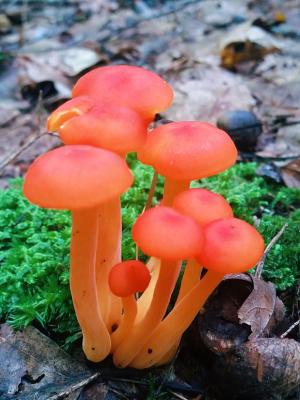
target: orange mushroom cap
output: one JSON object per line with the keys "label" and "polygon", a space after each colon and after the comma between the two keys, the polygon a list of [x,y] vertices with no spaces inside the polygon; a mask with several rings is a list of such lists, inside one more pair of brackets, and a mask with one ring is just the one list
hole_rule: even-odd
{"label": "orange mushroom cap", "polygon": [[203,238],[202,228],[190,217],[183,215],[169,207],[158,206],[148,210],[138,217],[132,229],[132,235],[133,239],[145,254],[160,258],[167,260],[178,260],[190,258],[199,253],[202,246]]}
{"label": "orange mushroom cap", "polygon": [[125,161],[118,155],[109,151],[89,146],[75,145],[61,147],[44,154],[37,158],[29,168],[24,180],[24,193],[28,200],[37,205],[47,208],[75,210],[97,206],[118,196],[129,188],[133,181],[133,177]]}
{"label": "orange mushroom cap", "polygon": [[87,96],[81,96],[76,98],[75,98],[65,102],[55,110],[54,110],[48,118],[47,123],[47,128],[49,132],[59,131],[60,127],[67,121],[71,118],[85,113],[95,105],[95,101]]}
{"label": "orange mushroom cap", "polygon": [[134,260],[128,260],[130,261],[121,262],[113,266],[109,274],[109,285],[111,290],[116,296],[121,297],[127,297],[137,292],[142,292],[146,289],[149,284],[151,277],[150,273],[146,265],[140,261]]}
{"label": "orange mushroom cap", "polygon": [[169,107],[173,99],[173,92],[170,86],[164,80],[154,73],[141,67],[122,65],[116,65],[97,68],[87,73],[78,80],[73,89],[73,97],[87,95],[101,102],[129,107],[133,109],[137,112],[148,122],[152,121],[156,113],[163,111]]}
{"label": "orange mushroom cap", "polygon": [[264,240],[254,227],[242,220],[235,218],[227,218],[211,222],[204,227],[204,244],[202,250],[197,259],[205,268],[226,274],[227,273],[234,273],[246,271],[257,263],[263,254],[264,250]]}
{"label": "orange mushroom cap", "polygon": [[204,225],[215,220],[222,218],[228,218],[233,217],[233,212],[231,207],[227,201],[222,196],[205,189],[199,188],[194,188],[182,192],[178,194],[175,198],[173,202],[173,207],[180,212],[193,218],[201,225]]}
{"label": "orange mushroom cap", "polygon": [[82,115],[74,116],[65,122],[60,126],[58,131],[61,139],[65,144],[85,144],[93,146],[100,147],[123,154],[129,152],[135,152],[143,146],[146,140],[147,134],[147,128],[144,120],[132,109],[125,107],[110,105],[105,104],[91,107],[87,112]]}
{"label": "orange mushroom cap", "polygon": [[187,122],[175,122],[160,126],[152,131],[148,136],[145,146],[138,152],[138,157],[141,162],[151,165],[156,169],[158,173],[168,178],[175,180],[188,180],[198,179],[216,174],[226,169],[235,163],[237,156],[237,150],[232,140],[227,133],[208,123],[189,121]]}

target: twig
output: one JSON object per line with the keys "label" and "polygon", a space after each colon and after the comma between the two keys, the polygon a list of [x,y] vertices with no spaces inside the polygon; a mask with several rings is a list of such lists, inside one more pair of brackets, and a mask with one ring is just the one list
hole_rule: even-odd
{"label": "twig", "polygon": [[109,392],[110,391],[117,395],[119,398],[127,400],[131,400],[129,398],[122,393],[117,390],[113,388],[109,388]]}
{"label": "twig", "polygon": [[286,222],[277,234],[276,234],[267,246],[261,259],[259,262],[256,267],[255,277],[259,279],[261,278],[262,273],[266,257],[272,248],[278,241],[283,234],[288,225]]}
{"label": "twig", "polygon": [[148,196],[143,212],[147,210],[152,207],[152,202],[154,195],[157,183],[158,178],[158,174],[154,169],[154,171],[151,184],[149,191]]}
{"label": "twig", "polygon": [[1,162],[0,167],[0,173],[2,173],[5,167],[11,162],[18,157],[21,153],[27,149],[39,139],[44,136],[48,135],[52,135],[51,134],[47,132],[44,132],[40,134],[35,136],[27,141],[23,146],[19,148],[15,151],[11,153]]}
{"label": "twig", "polygon": [[77,390],[84,387],[101,376],[102,375],[98,372],[87,378],[83,380],[77,384],[74,385],[69,389],[65,391],[58,394],[56,394],[48,398],[48,400],[58,400],[64,398],[69,395],[73,393]]}
{"label": "twig", "polygon": [[292,324],[280,337],[282,339],[286,337],[293,329],[299,325],[300,325],[300,318],[299,320]]}
{"label": "twig", "polygon": [[175,397],[181,400],[188,400],[187,398],[182,395],[171,390],[169,390],[167,391]]}

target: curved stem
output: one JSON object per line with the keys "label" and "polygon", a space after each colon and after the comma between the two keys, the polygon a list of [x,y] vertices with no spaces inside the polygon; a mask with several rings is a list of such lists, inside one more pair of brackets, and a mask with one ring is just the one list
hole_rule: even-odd
{"label": "curved stem", "polygon": [[190,181],[180,181],[174,180],[167,178],[165,178],[164,188],[164,192],[162,201],[162,205],[169,207],[172,206],[173,201],[175,196],[181,192],[188,189],[190,185]]}
{"label": "curved stem", "polygon": [[176,304],[198,283],[200,279],[200,275],[202,270],[202,268],[199,264],[195,259],[190,259],[189,261],[188,259],[186,266],[183,276],[180,289],[177,300],[176,299]]}
{"label": "curved stem", "polygon": [[117,330],[111,334],[111,339],[112,343],[111,350],[112,354],[126,336],[126,335],[130,334],[137,314],[137,304],[134,295],[122,298],[123,310],[123,317]]}
{"label": "curved stem", "polygon": [[[202,269],[198,262],[194,259],[187,260],[187,262],[183,276],[178,296],[175,305],[178,304],[181,299],[199,282]],[[171,361],[175,355],[180,343],[181,335],[176,342],[169,351],[165,354],[156,362],[155,366],[163,365]]]}
{"label": "curved stem", "polygon": [[153,296],[153,295],[159,275],[160,265],[160,260],[156,258],[152,257],[148,260],[147,266],[151,273],[151,278],[150,283],[147,288],[140,297],[137,301],[137,315],[135,323],[138,323],[143,319],[147,312],[150,306]]}
{"label": "curved stem", "polygon": [[209,296],[221,281],[224,275],[214,271],[208,271],[204,277],[182,299],[165,318],[152,333],[151,337],[147,341],[140,352],[130,364],[132,367],[141,369],[149,367],[156,364],[169,351],[192,322],[203,305]]}
{"label": "curved stem", "polygon": [[99,226],[97,252],[96,263],[96,282],[98,290],[100,308],[105,322],[109,331],[111,332],[113,326],[118,325],[121,317],[122,309],[122,303],[120,298],[116,296],[110,291],[108,283],[108,276],[111,268],[117,263],[121,261],[121,233],[122,225],[120,199],[116,198],[104,204],[99,207],[98,216]]}
{"label": "curved stem", "polygon": [[151,304],[149,309],[143,320],[139,324],[135,325],[134,329],[125,341],[124,339],[116,350],[113,356],[113,358],[115,365],[122,368],[127,366],[139,352],[147,341],[153,331],[158,325],[164,316],[166,312],[172,292],[175,286],[180,267],[181,262],[161,260],[161,263],[159,277],[154,292]]}
{"label": "curved stem", "polygon": [[97,237],[98,219],[97,220],[98,209],[91,209],[89,210],[72,211],[72,218],[73,222],[72,229],[71,248],[70,285],[72,297],[77,318],[83,334],[83,349],[88,359],[95,362],[103,360],[110,352],[111,343],[109,334],[103,320],[99,306],[97,289],[95,280],[96,272],[95,268]]}

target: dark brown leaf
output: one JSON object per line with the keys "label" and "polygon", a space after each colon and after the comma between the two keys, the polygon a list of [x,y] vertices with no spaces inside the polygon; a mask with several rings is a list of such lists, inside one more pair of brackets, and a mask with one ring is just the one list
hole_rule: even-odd
{"label": "dark brown leaf", "polygon": [[251,328],[252,333],[249,337],[249,340],[256,338],[264,331],[267,326],[274,311],[276,300],[276,294],[275,287],[270,282],[266,282],[260,279],[253,277],[253,289],[250,295],[245,301],[238,311],[238,315],[240,322],[249,325]]}

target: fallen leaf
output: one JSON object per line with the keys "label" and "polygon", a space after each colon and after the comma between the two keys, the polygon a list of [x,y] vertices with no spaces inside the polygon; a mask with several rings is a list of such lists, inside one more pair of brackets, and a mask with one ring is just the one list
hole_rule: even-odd
{"label": "fallen leaf", "polygon": [[222,66],[229,69],[233,68],[238,64],[247,61],[258,60],[262,60],[265,55],[279,51],[280,45],[279,40],[274,39],[274,37],[266,32],[262,29],[256,26],[253,26],[251,20],[239,25],[230,31],[222,40],[220,46],[221,50],[220,53]]}
{"label": "fallen leaf", "polygon": [[289,163],[283,167],[281,169],[281,174],[285,184],[289,187],[296,188],[300,188],[300,158]]}
{"label": "fallen leaf", "polygon": [[199,120],[215,122],[220,114],[226,110],[237,109],[248,109],[255,104],[255,101],[246,85],[242,81],[240,77],[229,72],[217,66],[199,65],[189,71],[183,71],[177,75],[176,80],[173,85],[175,93],[174,103],[165,114],[168,119],[175,120]]}
{"label": "fallen leaf", "polygon": [[249,335],[249,340],[252,340],[260,336],[267,326],[274,311],[276,299],[276,291],[274,286],[272,283],[263,281],[263,280],[252,277],[253,283],[253,289],[251,293],[245,301],[238,311],[238,317],[241,324],[246,324],[250,326],[252,332],[250,336]]}
{"label": "fallen leaf", "polygon": [[89,381],[92,375],[91,371],[85,366],[74,360],[60,348],[56,344],[33,327],[28,327],[23,331],[15,332],[6,324],[0,326],[0,395],[1,399],[9,399],[13,398],[19,400],[31,400],[35,399],[42,400],[54,400],[59,398],[60,394],[70,394],[73,388],[75,390]]}

